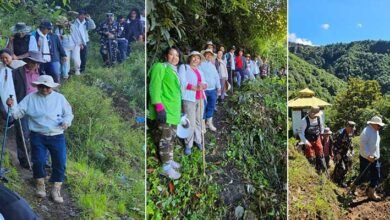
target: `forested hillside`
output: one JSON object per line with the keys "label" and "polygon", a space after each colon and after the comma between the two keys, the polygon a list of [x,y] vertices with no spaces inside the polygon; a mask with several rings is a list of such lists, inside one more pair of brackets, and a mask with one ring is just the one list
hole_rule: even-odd
{"label": "forested hillside", "polygon": [[365,41],[360,41],[344,44],[340,43],[323,46],[308,46],[291,43],[289,45],[289,51],[295,54],[299,57],[312,64],[333,74],[339,78],[345,80],[349,77],[357,77],[366,80],[377,80],[381,86],[381,90],[385,93],[390,93],[390,41],[375,41],[367,40]]}

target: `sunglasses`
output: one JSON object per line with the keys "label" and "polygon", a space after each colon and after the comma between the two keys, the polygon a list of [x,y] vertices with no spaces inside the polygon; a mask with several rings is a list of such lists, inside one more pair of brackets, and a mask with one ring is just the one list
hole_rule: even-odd
{"label": "sunglasses", "polygon": [[52,88],[45,85],[41,84],[36,86],[40,89],[48,89]]}

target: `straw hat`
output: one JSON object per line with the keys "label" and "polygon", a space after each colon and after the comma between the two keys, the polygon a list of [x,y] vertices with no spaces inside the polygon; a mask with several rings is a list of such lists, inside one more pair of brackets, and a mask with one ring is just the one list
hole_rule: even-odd
{"label": "straw hat", "polygon": [[314,117],[317,117],[322,115],[322,112],[321,112],[319,107],[317,106],[312,106],[309,112],[307,113],[309,114],[313,114]]}
{"label": "straw hat", "polygon": [[190,58],[193,56],[199,56],[201,61],[203,61],[205,59],[202,54],[197,51],[192,51],[187,57],[187,63],[189,63]]}
{"label": "straw hat", "polygon": [[212,59],[215,59],[216,58],[216,54],[212,51],[214,50],[209,49],[205,49],[207,50],[202,50],[201,53],[205,58],[206,56],[205,55],[206,53],[210,53],[212,55]]}
{"label": "straw hat", "polygon": [[367,124],[376,124],[381,126],[382,128],[385,124],[381,121],[383,120],[378,116],[373,116],[375,117],[372,117],[370,121],[367,122]]}

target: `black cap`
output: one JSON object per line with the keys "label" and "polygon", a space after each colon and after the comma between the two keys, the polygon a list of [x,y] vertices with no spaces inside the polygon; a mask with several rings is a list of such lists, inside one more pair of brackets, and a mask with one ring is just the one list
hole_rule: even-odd
{"label": "black cap", "polygon": [[52,29],[53,25],[52,24],[49,20],[42,20],[39,26],[39,28],[47,29],[51,30],[49,29]]}
{"label": "black cap", "polygon": [[86,10],[82,9],[81,9],[78,11],[79,15],[86,15],[87,14]]}

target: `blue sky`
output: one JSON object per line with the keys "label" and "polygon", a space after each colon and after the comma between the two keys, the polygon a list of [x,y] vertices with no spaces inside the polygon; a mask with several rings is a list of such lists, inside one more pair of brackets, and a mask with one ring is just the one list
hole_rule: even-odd
{"label": "blue sky", "polygon": [[350,42],[360,40],[390,40],[390,0],[289,0],[288,22],[289,34],[289,41],[299,42],[304,44],[323,45],[341,42]]}

